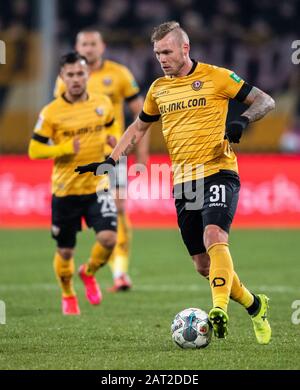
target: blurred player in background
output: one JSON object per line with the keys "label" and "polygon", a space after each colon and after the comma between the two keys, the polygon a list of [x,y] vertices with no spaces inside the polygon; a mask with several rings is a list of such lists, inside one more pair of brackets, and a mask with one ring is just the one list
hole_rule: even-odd
{"label": "blurred player in background", "polygon": [[74,255],[77,232],[81,230],[81,221],[83,217],[88,226],[93,228],[96,234],[96,242],[92,248],[89,261],[79,268],[79,274],[85,286],[87,298],[91,304],[96,305],[102,301],[102,295],[94,275],[97,270],[107,262],[115,246],[117,238],[117,213],[115,203],[108,189],[108,181],[105,175],[99,183],[99,179],[92,176],[82,178],[74,173],[74,168],[80,163],[88,162],[92,156],[97,159],[99,155],[104,158],[107,139],[111,140],[118,130],[114,123],[114,112],[111,101],[107,96],[98,94],[94,95],[87,93],[87,85],[89,73],[86,59],[74,51],[62,57],[60,75],[66,86],[66,90],[63,94],[42,109],[29,146],[29,156],[33,159],[46,159],[51,158],[55,159],[52,180],[52,237],[57,241],[57,249],[54,259],[54,270],[62,290],[62,310],[64,315],[79,315],[80,311],[76,294],[73,287],[72,279],[74,272]]}
{"label": "blurred player in background", "polygon": [[[90,75],[88,83],[88,92],[95,94],[104,94],[110,97],[115,111],[116,120],[119,125],[119,129],[118,138],[120,138],[124,130],[124,101],[126,101],[133,117],[136,118],[141,111],[143,106],[143,100],[139,93],[139,88],[131,72],[124,66],[118,63],[103,58],[105,47],[101,33],[94,29],[87,29],[78,33],[76,41],[76,51],[87,58],[89,67]],[[129,261],[129,255],[131,236],[131,230],[125,210],[125,200],[126,196],[118,196],[125,193],[127,180],[126,169],[125,165],[119,165],[117,171],[117,178],[115,199],[118,212],[118,233],[117,244],[109,262],[113,274],[114,284],[108,291],[115,292],[131,288],[131,281],[128,275]],[[146,137],[137,149],[137,162],[146,165],[148,158],[148,137]],[[55,90],[55,96],[61,95],[65,90],[65,85],[62,79],[58,78]],[[107,146],[106,155],[109,155],[112,149]]]}
{"label": "blurred player in background", "polygon": [[[178,222],[183,240],[194,262],[196,270],[210,281],[213,304],[208,316],[213,325],[215,335],[219,338],[226,338],[228,319],[227,309],[230,297],[246,308],[252,320],[257,341],[261,344],[268,344],[271,337],[271,329],[267,319],[268,299],[264,294],[253,295],[240,281],[238,276],[235,272],[229,248],[228,239],[229,230],[237,207],[240,184],[236,157],[229,142],[238,143],[244,130],[249,123],[260,119],[274,108],[274,100],[264,92],[248,84],[230,70],[192,60],[189,55],[190,49],[189,38],[177,22],[167,22],[155,28],[152,37],[154,52],[160,64],[165,76],[154,81],[147,94],[142,112],[134,123],[130,125],[108,159],[101,163],[95,163],[76,168],[79,173],[94,172],[103,164],[114,165],[122,155],[127,155],[131,149],[143,136],[149,128],[152,122],[162,119],[162,129],[174,168],[174,193]],[[236,99],[247,104],[249,108],[238,118],[225,128],[229,99]],[[199,197],[194,198],[194,208],[188,194],[202,188],[198,195],[203,195],[202,204],[198,205]]]}

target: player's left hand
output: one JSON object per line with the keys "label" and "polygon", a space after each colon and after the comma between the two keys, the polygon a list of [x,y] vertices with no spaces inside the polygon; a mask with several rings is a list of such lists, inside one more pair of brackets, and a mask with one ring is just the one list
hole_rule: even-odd
{"label": "player's left hand", "polygon": [[86,165],[80,166],[78,166],[75,170],[75,172],[77,172],[80,174],[91,172],[96,176],[97,172],[97,169],[101,166],[107,165],[115,167],[116,163],[111,157],[108,157],[105,161],[92,163]]}
{"label": "player's left hand", "polygon": [[244,129],[248,126],[249,122],[249,119],[245,116],[240,116],[237,120],[231,121],[227,126],[225,134],[225,140],[227,138],[229,142],[234,143],[239,143]]}

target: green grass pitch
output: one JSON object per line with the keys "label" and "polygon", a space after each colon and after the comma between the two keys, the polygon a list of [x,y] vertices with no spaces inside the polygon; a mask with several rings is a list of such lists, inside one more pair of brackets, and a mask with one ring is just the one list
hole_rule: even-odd
{"label": "green grass pitch", "polygon": [[[6,325],[0,325],[0,369],[188,369],[192,370],[211,369],[300,369],[300,326],[292,323],[292,302],[300,299],[299,277],[300,271],[299,259],[300,247],[299,231],[233,230],[231,236],[231,248],[236,270],[246,285],[254,292],[265,292],[271,299],[270,319],[273,331],[272,342],[266,346],[258,345],[255,340],[251,322],[245,310],[232,301],[229,308],[229,337],[225,340],[213,339],[208,348],[201,350],[181,350],[171,340],[170,325],[174,315],[184,308],[199,307],[207,311],[210,309],[211,296],[207,281],[198,276],[176,230],[153,230],[135,231],[132,251],[131,274],[135,287],[130,293],[110,294],[104,291],[111,283],[111,276],[108,269],[101,269],[97,276],[105,295],[100,307],[91,307],[85,299],[83,288],[76,274],[75,281],[82,313],[80,317],[63,317],[61,313],[60,294],[52,269],[54,244],[47,231],[11,231],[1,230],[0,235],[0,299],[6,303]],[[84,232],[79,235],[76,259],[76,266],[87,259],[93,240],[93,232]]]}

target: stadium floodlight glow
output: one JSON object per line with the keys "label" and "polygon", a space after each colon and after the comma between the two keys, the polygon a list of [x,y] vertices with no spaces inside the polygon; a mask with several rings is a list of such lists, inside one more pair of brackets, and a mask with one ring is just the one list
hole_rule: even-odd
{"label": "stadium floodlight glow", "polygon": [[0,40],[0,64],[6,64],[6,45],[4,41]]}

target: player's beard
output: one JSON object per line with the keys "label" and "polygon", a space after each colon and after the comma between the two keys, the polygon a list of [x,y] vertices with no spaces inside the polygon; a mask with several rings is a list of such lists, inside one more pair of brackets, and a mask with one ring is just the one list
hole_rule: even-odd
{"label": "player's beard", "polygon": [[175,70],[173,76],[176,76],[174,77],[178,76],[178,75],[185,64],[186,63],[182,60],[178,65],[176,68],[176,72]]}
{"label": "player's beard", "polygon": [[78,88],[78,90],[76,91],[69,90],[71,91],[69,92],[72,97],[77,100],[81,98],[86,92],[86,89],[84,88]]}
{"label": "player's beard", "polygon": [[172,67],[173,69],[168,72],[167,72],[163,69],[164,74],[167,76],[174,76],[176,77],[180,72],[185,63],[184,63],[183,59],[180,63],[177,63],[176,67]]}
{"label": "player's beard", "polygon": [[87,58],[87,62],[90,67],[96,66],[94,65],[97,64],[98,61],[102,62],[101,61],[100,57],[91,57],[93,58],[88,59],[90,58]]}

